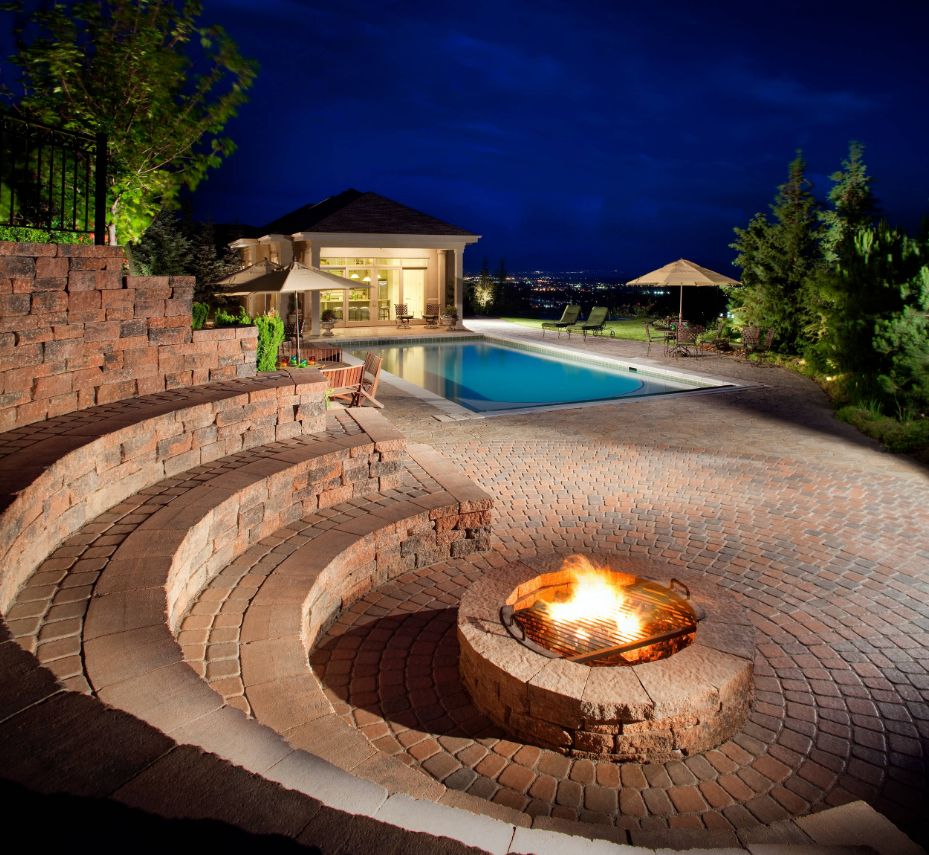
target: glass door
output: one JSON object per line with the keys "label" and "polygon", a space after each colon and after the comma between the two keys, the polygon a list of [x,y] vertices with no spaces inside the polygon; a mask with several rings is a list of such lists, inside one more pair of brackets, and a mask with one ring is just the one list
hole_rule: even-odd
{"label": "glass door", "polygon": [[[351,322],[365,322],[369,320],[370,316],[369,306],[370,302],[370,291],[365,287],[357,287],[347,292],[347,308],[348,312],[347,319]],[[369,268],[349,268],[347,277],[354,282],[367,285],[371,280]]]}
{"label": "glass door", "polygon": [[422,269],[408,269],[404,268],[402,274],[402,290],[403,302],[407,305],[408,313],[418,318],[422,318],[425,308],[426,271]]}
{"label": "glass door", "polygon": [[395,319],[396,313],[396,306],[401,303],[400,282],[400,269],[381,268],[378,272],[377,302],[378,310],[378,320],[386,320]]}

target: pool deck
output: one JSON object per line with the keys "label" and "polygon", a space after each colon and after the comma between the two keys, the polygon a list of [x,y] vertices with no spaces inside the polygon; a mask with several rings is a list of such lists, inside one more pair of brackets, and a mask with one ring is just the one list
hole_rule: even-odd
{"label": "pool deck", "polygon": [[[692,833],[692,845],[738,845],[753,828],[863,798],[925,844],[929,734],[929,472],[907,457],[891,455],[834,417],[825,396],[811,381],[781,369],[721,355],[667,359],[655,345],[646,359],[646,344],[607,338],[570,339],[545,336],[544,344],[686,370],[750,385],[726,394],[688,395],[482,419],[444,420],[429,403],[385,382],[380,389],[386,416],[413,441],[427,442],[449,458],[496,499],[491,555],[427,568],[366,596],[336,627],[315,664],[326,674],[326,661],[373,651],[366,635],[374,628],[429,618],[430,630],[420,653],[437,664],[447,660],[454,636],[443,623],[448,591],[456,598],[481,567],[557,553],[588,552],[672,572],[696,584],[705,577],[730,590],[750,612],[757,631],[756,704],[743,731],[716,751],[677,763],[615,766],[565,758],[474,733],[443,732],[442,720],[412,724],[427,742],[396,741],[403,729],[377,703],[353,706],[366,681],[334,677],[331,690],[342,699],[346,722],[383,723],[393,738],[381,743],[436,779],[505,806],[542,818],[553,828],[577,821],[596,824],[604,837],[627,830],[634,845],[659,845],[668,828]],[[541,332],[498,321],[467,322],[474,332],[537,343]],[[410,686],[410,691],[449,690],[437,677]]]}

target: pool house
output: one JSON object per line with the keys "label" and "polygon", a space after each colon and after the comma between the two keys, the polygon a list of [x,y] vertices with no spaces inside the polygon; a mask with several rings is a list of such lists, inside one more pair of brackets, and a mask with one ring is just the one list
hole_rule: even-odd
{"label": "pool house", "polygon": [[358,284],[345,290],[314,291],[298,295],[254,295],[247,297],[247,308],[252,315],[275,307],[284,318],[292,319],[295,309],[294,300],[301,300],[300,314],[311,322],[310,335],[319,334],[322,311],[331,310],[342,327],[395,326],[397,305],[405,305],[415,324],[421,322],[428,305],[456,305],[460,319],[463,311],[463,255],[466,247],[477,242],[480,236],[374,193],[350,189],[315,204],[308,204],[279,218],[258,231],[261,236],[236,238],[229,246],[239,251],[246,266],[266,259],[284,266],[295,260],[340,276]]}

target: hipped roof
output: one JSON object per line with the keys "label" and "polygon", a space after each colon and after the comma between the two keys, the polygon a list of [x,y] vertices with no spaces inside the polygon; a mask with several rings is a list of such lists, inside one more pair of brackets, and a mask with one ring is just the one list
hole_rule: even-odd
{"label": "hipped roof", "polygon": [[301,232],[379,234],[442,235],[477,236],[471,232],[438,219],[375,193],[350,189],[315,204],[309,204],[295,210],[269,223],[260,231],[264,234],[293,234]]}

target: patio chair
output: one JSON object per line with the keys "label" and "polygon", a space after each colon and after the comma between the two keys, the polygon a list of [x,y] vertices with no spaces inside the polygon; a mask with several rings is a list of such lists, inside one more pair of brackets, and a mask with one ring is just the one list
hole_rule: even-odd
{"label": "patio chair", "polygon": [[410,322],[414,316],[409,313],[407,304],[395,304],[395,311],[396,327],[410,327]]}
{"label": "patio chair", "polygon": [[705,327],[698,325],[683,325],[677,327],[676,339],[671,343],[669,353],[673,356],[694,356],[700,354],[699,337],[703,334]]}
{"label": "patio chair", "polygon": [[747,326],[742,329],[741,334],[741,344],[739,348],[740,355],[745,356],[756,351],[759,345],[760,337],[760,328],[756,326]]}
{"label": "patio chair", "polygon": [[322,370],[328,381],[328,399],[345,401],[349,407],[362,406],[366,400],[379,409],[384,405],[376,399],[382,358],[368,352],[365,356],[364,364]]}
{"label": "patio chair", "polygon": [[422,317],[426,322],[426,327],[438,327],[440,314],[440,308],[438,304],[430,303],[426,305],[426,309]]}
{"label": "patio chair", "polygon": [[580,305],[568,304],[564,309],[562,317],[557,321],[542,322],[542,333],[544,338],[546,330],[554,330],[558,332],[559,337],[562,330],[577,323],[580,315],[581,309]]}
{"label": "patio chair", "polygon": [[[585,340],[588,333],[595,335],[599,335],[603,333],[608,314],[608,308],[595,306],[591,310],[589,315],[587,321],[576,324],[565,328],[569,335],[573,332],[581,332]],[[610,329],[610,335],[615,337],[615,332]]]}
{"label": "patio chair", "polygon": [[653,342],[661,342],[664,346],[667,352],[668,341],[672,337],[672,333],[669,329],[651,321],[644,321],[646,340],[648,342],[646,355],[649,355],[651,346]]}
{"label": "patio chair", "polygon": [[772,345],[775,332],[773,328],[768,328],[765,333],[764,336],[760,337],[757,352],[765,352],[769,351]]}

